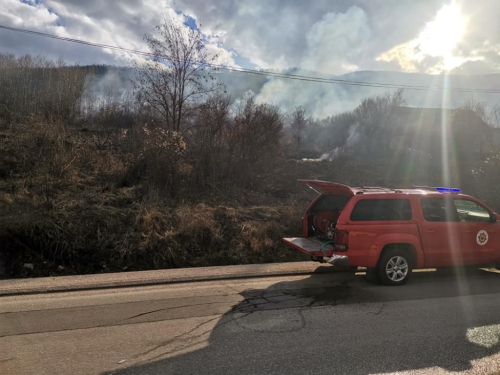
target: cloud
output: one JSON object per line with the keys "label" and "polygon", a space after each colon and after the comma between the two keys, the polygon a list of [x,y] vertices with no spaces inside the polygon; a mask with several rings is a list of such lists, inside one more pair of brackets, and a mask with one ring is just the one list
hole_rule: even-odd
{"label": "cloud", "polygon": [[466,59],[455,54],[455,50],[465,33],[467,24],[467,18],[462,15],[460,7],[456,3],[452,3],[442,7],[437,13],[433,21],[427,22],[416,38],[395,47],[377,57],[377,61],[397,61],[402,70],[408,72],[421,72],[438,73],[444,70],[450,70],[459,66],[470,59],[478,59],[478,57]]}
{"label": "cloud", "polygon": [[[347,9],[345,13],[329,13],[312,26],[306,37],[307,43],[303,53],[303,59],[298,63],[307,69],[332,76],[356,70],[355,62],[358,55],[363,54],[364,48],[370,41],[371,33],[366,14],[361,8],[354,6]],[[285,110],[290,110],[294,107],[300,105],[309,109],[311,113],[318,117],[324,117],[340,111],[341,107],[345,108],[347,100],[356,100],[355,96],[350,98],[349,92],[340,87],[329,84],[322,84],[298,81],[285,81],[281,79],[273,79],[264,85],[257,98],[260,102],[272,102]],[[301,73],[306,76],[312,74],[306,70]]]}
{"label": "cloud", "polygon": [[458,2],[454,0],[439,9],[432,20],[424,23],[419,33],[410,40],[391,48],[375,58],[378,62],[395,63],[398,68],[407,72],[424,72],[435,74],[451,70],[465,74],[472,72],[476,74],[500,71],[499,59],[500,43],[500,37],[496,31],[496,21],[492,20],[491,13],[500,8],[499,4],[490,0],[485,0],[475,3],[473,8],[469,2]]}
{"label": "cloud", "polygon": [[0,9],[0,21],[15,25],[22,25],[26,23],[31,23],[34,27],[38,27],[53,24],[58,17],[50,11],[45,6],[41,5],[39,7],[33,3],[8,0],[3,0]]}
{"label": "cloud", "polygon": [[306,57],[300,64],[304,69],[314,71],[321,73],[336,74],[357,70],[356,64],[358,55],[362,53],[370,39],[371,33],[368,23],[368,19],[365,12],[357,6],[352,6],[344,13],[328,13],[319,21],[312,26],[306,37],[307,43]]}
{"label": "cloud", "polygon": [[[195,14],[202,25],[212,33],[219,34],[226,48],[234,50],[238,55],[243,56],[255,66],[268,69],[281,69],[302,68],[303,53],[308,44],[307,37],[313,27],[327,14],[344,14],[350,9],[361,9],[369,22],[373,37],[370,44],[364,46],[364,54],[358,56],[358,60],[351,67],[358,66],[362,69],[372,69],[380,65],[375,61],[375,57],[398,44],[404,43],[415,35],[425,22],[431,19],[442,4],[442,0],[428,0],[424,2],[409,0],[399,0],[395,2],[375,2],[371,0],[317,0],[313,2],[307,2],[300,0],[275,1],[255,0],[246,2],[240,1],[217,2],[214,6],[214,0],[176,0],[175,5],[191,14]],[[351,48],[356,49],[355,45],[351,44]]]}
{"label": "cloud", "polygon": [[[415,46],[422,47],[422,43],[409,43],[418,39],[426,25],[435,23],[438,11],[443,8],[443,0],[375,2],[371,0],[318,0],[310,3],[299,0],[278,1],[256,0],[251,1],[181,0],[123,0],[119,2],[95,0],[0,0],[0,23],[12,26],[23,27],[39,31],[142,50],[146,48],[143,38],[144,34],[152,32],[164,14],[182,17],[182,12],[201,23],[212,50],[219,52],[223,63],[233,64],[235,60],[246,63],[248,67],[256,67],[279,70],[297,68],[334,72],[361,70],[396,70],[439,73],[446,61],[428,50],[425,56],[411,53]],[[500,6],[496,0],[485,0],[471,2],[455,0],[468,20],[466,32],[454,51],[454,66],[470,61],[486,61],[488,68],[499,69],[498,62],[488,61],[487,54],[498,53],[500,36],[497,32],[497,16]],[[17,53],[42,53],[55,58],[60,56],[71,62],[128,64],[134,57],[128,54],[108,51],[42,39],[38,37],[1,31],[2,50]],[[342,19],[365,25],[365,29],[358,28],[359,35],[353,35],[336,26]],[[344,50],[349,62],[331,60],[328,51],[339,49]],[[317,40],[317,61],[304,61],[304,51],[312,47]],[[427,32],[428,39],[432,39],[447,34]],[[346,22],[344,30],[352,30],[351,25]],[[449,30],[448,37],[457,34]],[[398,60],[399,54],[407,57]],[[444,4],[453,4],[453,0]]]}
{"label": "cloud", "polygon": [[[182,24],[187,14],[200,25],[211,52],[220,54],[218,63],[330,77],[352,72],[348,77],[358,80],[388,80],[394,83],[423,84],[421,80],[432,83],[432,77],[412,75],[365,73],[358,71],[402,71],[439,73],[447,63],[446,57],[430,44],[438,31],[428,25],[436,24],[438,11],[454,1],[430,0],[423,1],[405,0],[382,2],[370,0],[318,0],[311,2],[300,0],[275,1],[263,0],[242,1],[188,0],[122,0],[118,2],[97,0],[0,0],[0,24],[146,51],[147,47],[143,39],[144,34],[153,32],[166,13]],[[275,103],[286,110],[298,105],[306,106],[310,115],[322,117],[355,107],[362,97],[384,92],[385,90],[274,79],[238,73],[220,72],[227,84],[229,93],[235,98],[250,90],[256,94],[259,100]],[[461,38],[447,54],[452,54],[453,72],[463,74],[479,74],[500,72],[500,35],[497,31],[500,3],[495,0],[480,0],[473,2],[459,0],[455,1],[467,21],[466,29]],[[70,63],[130,65],[137,57],[132,54],[101,49],[0,30],[2,52],[41,54],[55,59],[61,57]],[[407,92],[412,105],[440,105],[439,96]],[[456,81],[474,87],[488,87],[489,81]],[[439,85],[442,77],[435,75]],[[452,39],[455,33],[445,34]]]}
{"label": "cloud", "polygon": [[[50,0],[32,1],[28,3],[17,0],[0,0],[0,24],[67,37],[143,51],[148,50],[143,38],[145,34],[154,33],[156,25],[160,24],[167,17],[182,25],[186,20],[182,12],[177,11],[170,0],[157,1],[153,0],[126,0],[115,2],[90,0],[86,1],[66,0]],[[131,53],[102,49],[43,38],[4,30],[0,30],[2,41],[2,52],[11,52],[19,55],[28,53],[33,55],[42,54],[52,58],[62,57],[70,63],[131,65],[138,57]],[[216,36],[207,34],[207,46],[212,53],[220,55],[218,63],[234,65],[233,53],[223,48]]]}

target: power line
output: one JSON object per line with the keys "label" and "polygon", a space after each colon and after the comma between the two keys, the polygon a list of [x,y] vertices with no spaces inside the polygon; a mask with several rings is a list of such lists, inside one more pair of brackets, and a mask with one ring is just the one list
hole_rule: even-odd
{"label": "power line", "polygon": [[[370,82],[356,81],[333,78],[326,78],[285,73],[281,73],[237,67],[230,67],[218,64],[189,61],[192,63],[198,63],[208,67],[229,71],[287,79],[311,82],[336,84],[352,86],[393,89],[402,89],[422,91],[447,91],[467,93],[487,93],[489,94],[500,93],[500,90],[488,89],[449,87],[426,86]],[[95,47],[131,53],[137,55],[148,57],[159,57],[163,59],[171,61],[168,56],[161,55],[159,56],[150,52],[140,51],[132,49],[110,45],[99,43],[90,42],[78,39],[58,36],[51,34],[24,29],[0,25],[0,29],[23,33],[79,44]]]}

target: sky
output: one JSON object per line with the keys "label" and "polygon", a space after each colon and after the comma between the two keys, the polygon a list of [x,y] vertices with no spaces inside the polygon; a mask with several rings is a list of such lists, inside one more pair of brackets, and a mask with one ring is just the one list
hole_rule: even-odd
{"label": "sky", "polygon": [[[220,55],[218,63],[230,66],[296,72],[328,77],[347,74],[357,77],[364,71],[412,73],[404,76],[405,82],[419,81],[422,74],[438,77],[444,73],[471,75],[500,73],[500,2],[496,0],[339,0],[335,1],[325,0],[306,1],[300,0],[238,0],[230,1],[208,0],[129,0],[113,1],[91,0],[0,0],[0,25],[22,28],[78,39],[146,51],[147,47],[143,38],[167,17],[186,27],[201,27],[209,50]],[[259,81],[258,86],[248,78],[248,85],[237,81],[229,83],[242,90],[246,85],[263,101],[271,101],[286,108],[301,105],[307,106],[316,116],[323,117],[353,105],[365,92],[354,93],[347,88],[330,87],[278,80]],[[61,57],[69,63],[131,65],[137,57],[128,53],[105,50],[8,31],[0,29],[0,52],[40,54],[53,58]]]}

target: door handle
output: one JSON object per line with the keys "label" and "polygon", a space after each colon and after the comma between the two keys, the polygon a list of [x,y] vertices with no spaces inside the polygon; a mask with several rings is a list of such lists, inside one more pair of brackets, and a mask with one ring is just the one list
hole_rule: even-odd
{"label": "door handle", "polygon": [[436,231],[434,230],[429,229],[425,231],[428,233],[433,233]]}

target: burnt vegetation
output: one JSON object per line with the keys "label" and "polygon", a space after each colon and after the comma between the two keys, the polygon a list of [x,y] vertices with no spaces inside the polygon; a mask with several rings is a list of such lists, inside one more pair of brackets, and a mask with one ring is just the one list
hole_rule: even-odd
{"label": "burnt vegetation", "polygon": [[42,57],[0,55],[0,237],[1,259],[8,277],[32,276],[297,260],[303,258],[280,243],[283,235],[300,235],[302,211],[315,194],[297,185],[297,178],[316,178],[358,185],[410,186],[452,184],[498,208],[499,156],[495,148],[496,130],[488,125],[488,115],[481,104],[470,100],[460,109],[446,111],[450,162],[446,167],[450,179],[445,181],[440,148],[432,146],[435,136],[430,125],[418,134],[429,134],[419,141],[410,130],[402,92],[367,98],[353,111],[320,120],[311,118],[303,107],[286,114],[272,104],[258,103],[251,95],[235,101],[217,81],[217,72],[208,67],[213,57],[206,53],[200,33],[193,30],[187,36],[166,24],[159,28],[159,39],[146,38],[155,57],[133,69],[101,66],[72,66]]}

